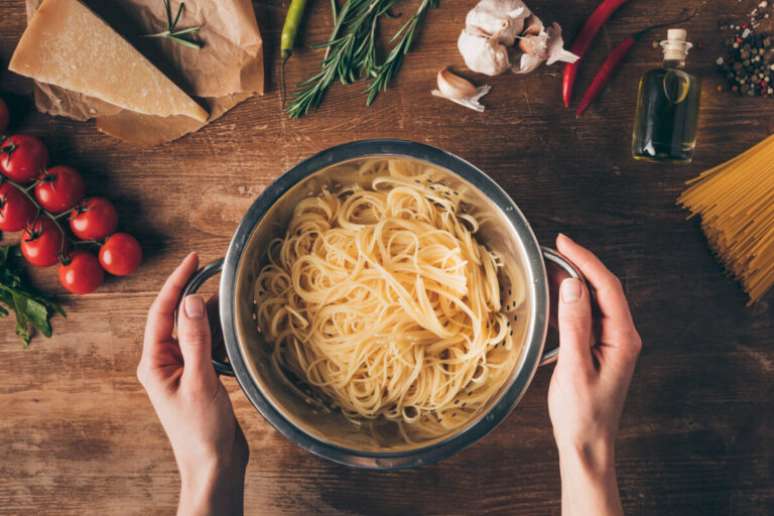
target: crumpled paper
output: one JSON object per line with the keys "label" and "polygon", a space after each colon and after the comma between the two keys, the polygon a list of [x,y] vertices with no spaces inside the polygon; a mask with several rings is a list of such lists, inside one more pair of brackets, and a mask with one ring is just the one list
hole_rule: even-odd
{"label": "crumpled paper", "polygon": [[[142,35],[159,32],[166,29],[166,15],[163,0],[115,0],[108,2],[96,0],[81,0],[103,19],[181,88],[206,108],[210,114],[209,122],[218,118],[239,103],[256,94],[264,93],[264,73],[263,44],[251,0],[186,0],[184,13],[177,28],[202,27],[195,37],[205,44],[201,49],[192,49],[164,39],[143,38]],[[38,111],[82,121],[94,118],[99,130],[131,143],[141,145],[155,145],[177,139],[206,125],[185,116],[161,117],[139,114],[79,93],[36,81],[35,86],[35,100]],[[28,20],[43,0],[26,0]],[[174,14],[180,4],[175,0],[171,0]]]}

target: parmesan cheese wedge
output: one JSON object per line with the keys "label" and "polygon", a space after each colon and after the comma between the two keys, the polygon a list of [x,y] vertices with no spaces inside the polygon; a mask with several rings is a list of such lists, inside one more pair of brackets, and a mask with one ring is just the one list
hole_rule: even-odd
{"label": "parmesan cheese wedge", "polygon": [[12,57],[9,69],[19,74],[95,98],[127,110],[142,114],[165,117],[182,115],[203,123],[210,117],[207,112],[100,18],[78,0],[45,0],[33,16]]}

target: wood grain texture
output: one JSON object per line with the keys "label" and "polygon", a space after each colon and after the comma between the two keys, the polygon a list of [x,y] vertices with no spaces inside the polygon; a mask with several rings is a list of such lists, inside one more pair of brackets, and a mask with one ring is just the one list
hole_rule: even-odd
{"label": "wood grain texture", "polygon": [[[628,154],[637,78],[658,63],[661,56],[650,44],[657,34],[640,42],[603,96],[581,120],[560,107],[560,67],[545,68],[528,77],[505,76],[494,79],[484,115],[429,96],[438,67],[462,64],[454,43],[472,1],[441,0],[441,8],[431,13],[417,46],[389,91],[367,110],[359,87],[334,87],[320,111],[300,121],[286,119],[270,72],[268,95],[248,101],[202,131],[157,148],[135,148],[98,133],[92,124],[52,118],[29,111],[15,128],[44,138],[55,162],[69,163],[83,171],[90,191],[116,200],[124,229],[138,234],[148,255],[140,275],[109,283],[94,295],[76,299],[64,296],[69,318],[55,320],[55,338],[35,340],[27,351],[17,342],[10,320],[0,324],[0,514],[170,514],[175,510],[179,480],[167,440],[135,375],[147,307],[167,274],[189,250],[198,250],[205,261],[221,257],[245,208],[273,179],[295,162],[334,144],[370,137],[403,137],[439,146],[474,162],[501,183],[525,212],[543,243],[550,244],[558,231],[566,232],[596,251],[625,284],[645,346],[627,403],[617,450],[623,503],[628,514],[729,515],[773,514],[774,313],[771,296],[753,308],[745,308],[745,295],[711,256],[701,232],[673,203],[685,180],[759,142],[774,129],[774,101],[731,97],[715,90],[714,60],[721,50],[718,20],[740,19],[756,2],[744,0],[661,2],[630,1],[602,31],[578,78],[582,88],[611,47],[629,34],[655,21],[677,18],[684,7],[705,7],[687,26],[696,47],[689,66],[704,78],[699,145],[695,164],[683,167],[635,163]],[[395,474],[355,471],[319,460],[286,441],[256,413],[231,379],[225,381],[252,449],[246,492],[248,514],[429,514],[559,514],[559,470],[545,402],[551,368],[542,368],[521,404],[502,426],[473,447],[440,464]],[[598,1],[532,0],[528,5],[547,20],[558,20],[572,35]],[[23,1],[0,0],[0,62],[4,69],[25,25]],[[272,67],[284,6],[274,1],[255,4]],[[327,1],[314,2],[303,43],[321,42],[328,29]],[[319,51],[299,49],[287,68],[290,84],[312,73],[318,65]],[[29,99],[30,82],[3,72],[0,89]],[[43,288],[60,293],[52,270],[34,275]]]}

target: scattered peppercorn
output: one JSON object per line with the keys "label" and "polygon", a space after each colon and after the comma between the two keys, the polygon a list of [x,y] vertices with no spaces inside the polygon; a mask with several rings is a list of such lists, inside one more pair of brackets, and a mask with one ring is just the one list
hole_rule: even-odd
{"label": "scattered peppercorn", "polygon": [[716,61],[716,65],[726,84],[717,88],[730,91],[740,96],[774,96],[774,89],[770,87],[774,80],[774,52],[771,35],[766,32],[756,32],[763,20],[768,19],[774,2],[770,5],[769,1],[762,1],[749,13],[747,22],[736,24],[724,24],[719,27],[723,31],[729,31],[730,35],[725,39],[725,43],[727,55],[718,57]]}

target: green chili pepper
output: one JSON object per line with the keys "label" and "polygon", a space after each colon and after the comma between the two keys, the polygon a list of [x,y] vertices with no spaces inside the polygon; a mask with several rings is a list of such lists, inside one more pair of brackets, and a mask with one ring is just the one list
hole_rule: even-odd
{"label": "green chili pepper", "polygon": [[291,55],[293,50],[294,44],[308,0],[292,0],[288,9],[285,19],[281,35],[280,47],[281,59],[280,77],[281,83],[282,102],[284,106],[285,91],[284,68],[285,64]]}

